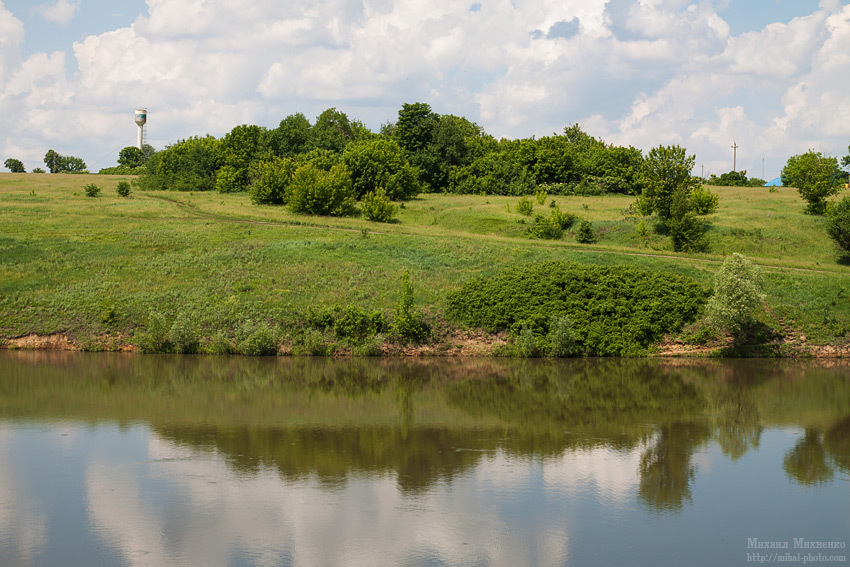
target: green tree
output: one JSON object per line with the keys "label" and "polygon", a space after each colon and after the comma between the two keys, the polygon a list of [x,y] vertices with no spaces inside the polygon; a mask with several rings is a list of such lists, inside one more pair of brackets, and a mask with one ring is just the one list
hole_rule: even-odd
{"label": "green tree", "polygon": [[317,118],[315,123],[310,131],[310,143],[312,147],[329,150],[336,152],[341,152],[349,142],[353,140],[354,136],[354,129],[351,122],[345,113],[336,110],[336,108],[329,108],[321,113]]}
{"label": "green tree", "polygon": [[122,149],[119,153],[118,159],[117,161],[120,166],[125,167],[133,168],[142,166],[145,161],[145,155],[144,151],[134,146],[129,146]]}
{"label": "green tree", "polygon": [[348,145],[343,152],[343,160],[351,175],[352,187],[356,196],[361,197],[382,187],[391,199],[410,199],[419,192],[418,171],[409,164],[402,148],[393,140],[378,138],[354,143]]}
{"label": "green tree", "polygon": [[671,218],[674,194],[677,190],[683,192],[687,198],[693,189],[699,185],[699,179],[690,175],[696,159],[694,155],[688,156],[685,148],[675,145],[670,146],[659,146],[650,150],[643,163],[643,197],[663,221]]}
{"label": "green tree", "polygon": [[46,153],[43,161],[47,167],[50,173],[57,173],[61,170],[63,162],[63,156],[54,150],[50,148]]}
{"label": "green tree", "polygon": [[9,158],[4,161],[4,166],[8,169],[13,173],[26,173],[23,163],[19,160],[13,158]]}
{"label": "green tree", "polygon": [[425,103],[404,103],[398,113],[398,120],[395,125],[394,134],[402,148],[413,154],[422,151],[431,143],[434,131],[439,119],[439,114],[433,113],[430,106]]}
{"label": "green tree", "polygon": [[49,168],[50,173],[78,173],[85,172],[87,168],[86,164],[81,158],[73,156],[65,156],[60,154],[54,150],[50,149],[45,155],[44,160],[45,165]]}
{"label": "green tree", "polygon": [[762,276],[759,269],[742,255],[736,253],[726,259],[723,265],[714,276],[714,294],[709,300],[706,309],[707,320],[713,326],[726,330],[738,338],[755,320],[754,315],[761,306],[764,299]]}
{"label": "green tree", "polygon": [[180,141],[153,155],[148,165],[146,174],[139,178],[139,182],[144,189],[192,191],[205,191],[214,189],[216,185],[216,172],[221,164],[221,153],[220,142],[212,136],[193,137]]}
{"label": "green tree", "polygon": [[791,156],[781,173],[782,185],[789,187],[796,187],[802,198],[808,203],[805,210],[806,214],[822,215],[826,210],[827,198],[835,194],[840,190],[839,183],[842,173],[838,166],[837,158],[824,156],[819,152],[810,149],[806,154]]}
{"label": "green tree", "polygon": [[301,113],[297,113],[288,116],[281,121],[277,129],[272,130],[270,144],[273,150],[278,156],[285,157],[295,157],[296,155],[304,153],[312,149],[310,142],[310,132],[311,126],[309,120]]}
{"label": "green tree", "polygon": [[827,214],[827,234],[835,241],[837,245],[845,251],[850,253],[850,197],[844,197],[842,200],[834,204],[829,210]]}

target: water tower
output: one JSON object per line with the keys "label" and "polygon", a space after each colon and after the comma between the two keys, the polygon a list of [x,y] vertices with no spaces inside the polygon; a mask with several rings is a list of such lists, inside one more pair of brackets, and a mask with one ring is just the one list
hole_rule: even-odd
{"label": "water tower", "polygon": [[137,145],[140,150],[143,150],[144,136],[144,129],[147,119],[147,109],[136,109],[134,114],[135,122],[138,126],[138,143]]}

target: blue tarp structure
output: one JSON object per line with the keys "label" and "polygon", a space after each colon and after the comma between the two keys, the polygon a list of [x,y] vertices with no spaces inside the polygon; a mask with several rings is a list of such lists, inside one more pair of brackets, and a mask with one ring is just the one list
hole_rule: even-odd
{"label": "blue tarp structure", "polygon": [[768,182],[763,186],[767,187],[781,187],[782,185],[781,179],[782,178],[778,177]]}

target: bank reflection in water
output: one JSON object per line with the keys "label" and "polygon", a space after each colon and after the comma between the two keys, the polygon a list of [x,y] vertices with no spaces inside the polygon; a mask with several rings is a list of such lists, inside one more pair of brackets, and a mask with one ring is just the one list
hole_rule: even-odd
{"label": "bank reflection in water", "polygon": [[[21,424],[87,424],[116,447],[129,439],[144,440],[135,458],[94,449],[83,460],[85,515],[97,537],[132,565],[161,565],[189,556],[192,564],[402,564],[406,563],[563,564],[588,555],[590,544],[602,540],[592,530],[629,528],[637,535],[646,513],[673,522],[695,522],[712,507],[697,495],[712,484],[707,471],[757,459],[771,467],[763,476],[813,490],[833,490],[850,475],[850,382],[847,367],[811,364],[626,361],[424,361],[271,359],[0,353],[0,419],[10,425],[0,439],[8,464],[21,450],[2,445]],[[44,533],[45,513],[9,497],[20,492],[21,471],[0,464],[0,508],[31,518],[32,534]],[[20,558],[49,545],[50,535],[28,537],[0,514],[0,548]],[[769,447],[781,446],[777,459],[761,447],[767,438]]]}

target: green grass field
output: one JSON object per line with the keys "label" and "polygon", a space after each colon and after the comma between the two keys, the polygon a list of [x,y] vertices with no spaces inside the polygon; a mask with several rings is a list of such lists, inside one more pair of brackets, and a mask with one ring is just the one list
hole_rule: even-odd
{"label": "green grass field", "polygon": [[[550,197],[534,210],[547,215],[553,198],[561,209],[592,221],[600,236],[594,245],[578,244],[570,231],[559,241],[532,240],[525,235],[529,218],[516,213],[517,197],[424,195],[405,204],[394,224],[375,224],[359,218],[333,218],[296,215],[281,207],[253,205],[246,194],[135,192],[125,199],[115,193],[120,176],[2,173],[0,177],[0,336],[8,338],[29,334],[65,333],[84,347],[103,347],[108,335],[116,337],[112,347],[132,341],[132,331],[144,325],[153,309],[171,317],[187,313],[207,337],[219,330],[230,332],[246,319],[265,320],[287,331],[300,327],[308,308],[353,304],[389,312],[397,301],[402,273],[409,271],[417,307],[438,323],[444,319],[446,295],[470,277],[529,262],[559,259],[584,263],[633,265],[688,275],[709,286],[723,256],[738,251],[765,268],[768,310],[762,320],[774,328],[787,326],[813,344],[843,343],[850,328],[850,270],[823,229],[824,219],[803,214],[803,202],[792,188],[712,188],[720,197],[720,210],[708,217],[710,253],[676,254],[667,238],[654,234],[644,242],[636,228],[641,219],[631,213],[632,196]],[[85,197],[83,186],[98,183],[102,191],[98,198]]]}

